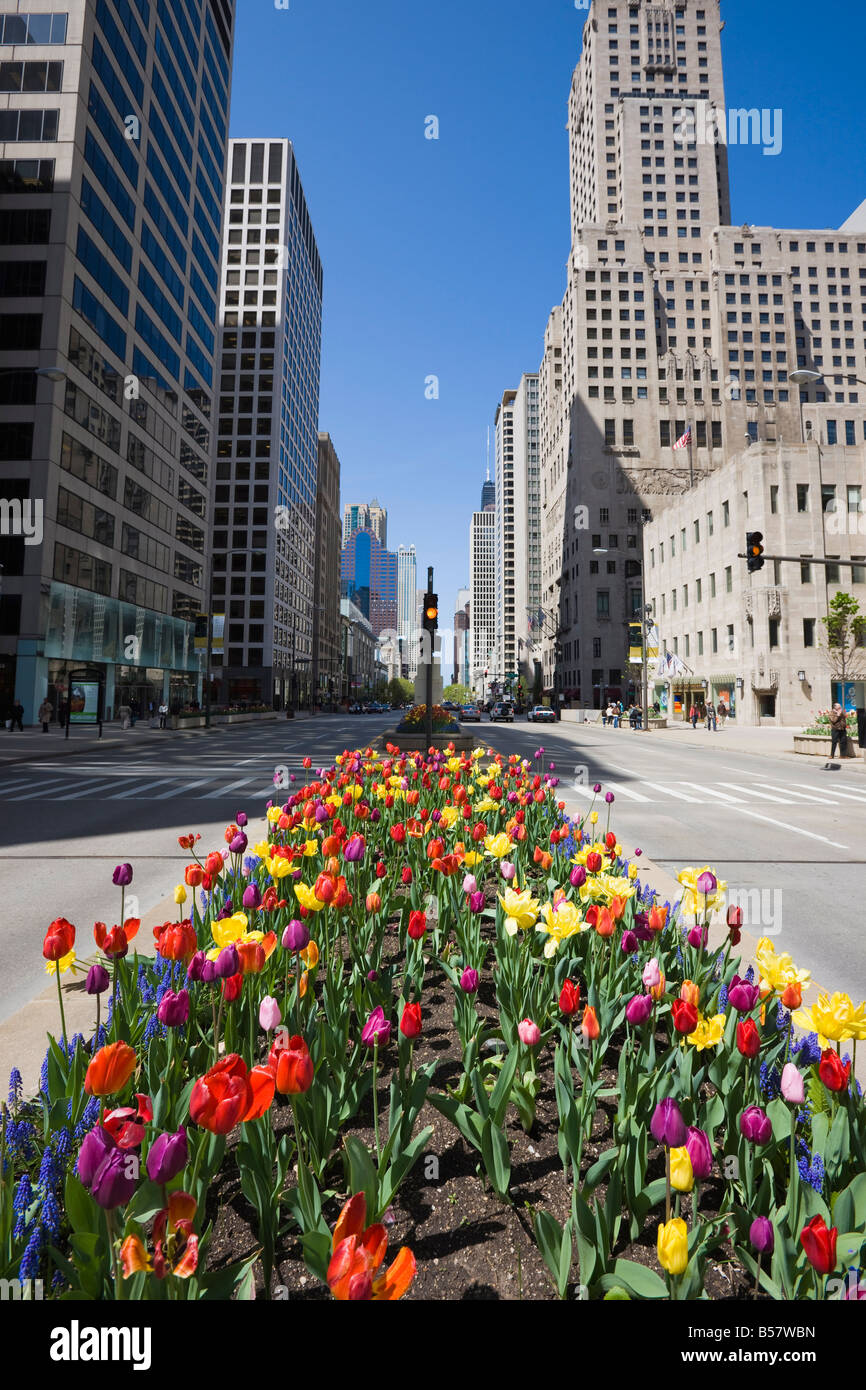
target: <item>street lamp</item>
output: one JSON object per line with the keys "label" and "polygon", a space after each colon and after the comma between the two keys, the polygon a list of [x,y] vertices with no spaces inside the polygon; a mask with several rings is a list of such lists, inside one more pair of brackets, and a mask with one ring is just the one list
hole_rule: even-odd
{"label": "street lamp", "polygon": [[[788,380],[798,388],[810,385],[822,380],[822,374],[810,369],[798,369],[788,374]],[[802,443],[806,443],[803,415],[803,402],[801,397],[800,402],[801,437]]]}

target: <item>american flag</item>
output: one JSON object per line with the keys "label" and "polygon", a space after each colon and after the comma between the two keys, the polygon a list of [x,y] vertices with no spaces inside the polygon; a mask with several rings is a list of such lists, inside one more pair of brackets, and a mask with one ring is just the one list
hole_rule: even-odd
{"label": "american flag", "polygon": [[673,449],[676,449],[688,447],[691,443],[691,428],[689,424],[684,434],[672,445]]}

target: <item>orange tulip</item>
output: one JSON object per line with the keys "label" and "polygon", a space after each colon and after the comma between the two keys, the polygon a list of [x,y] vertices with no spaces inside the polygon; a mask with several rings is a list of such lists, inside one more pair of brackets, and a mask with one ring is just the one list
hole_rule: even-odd
{"label": "orange tulip", "polygon": [[154,929],[157,953],[162,957],[173,961],[190,959],[197,951],[197,939],[195,930],[190,920],[174,923],[166,923]]}
{"label": "orange tulip", "polygon": [[681,987],[679,996],[680,1000],[692,1004],[695,1008],[699,1008],[700,1002],[700,987],[688,979],[683,982]]}
{"label": "orange tulip", "polygon": [[117,1041],[100,1049],[89,1064],[84,1083],[85,1092],[92,1096],[105,1096],[121,1091],[125,1086],[136,1067],[136,1055],[134,1049],[125,1042]]}
{"label": "orange tulip", "polygon": [[402,1247],[388,1269],[381,1274],[376,1274],[384,1260],[387,1244],[387,1234],[383,1225],[377,1224],[365,1229],[366,1205],[364,1194],[360,1193],[349,1199],[344,1206],[334,1230],[332,1245],[333,1252],[327,1274],[327,1282],[335,1299],[343,1301],[394,1301],[403,1297],[415,1277],[416,1261],[408,1247]]}
{"label": "orange tulip", "polygon": [[236,948],[241,966],[241,972],[245,975],[251,973],[259,973],[263,970],[265,963],[265,953],[262,945],[257,942],[251,942],[237,941]]}
{"label": "orange tulip", "polygon": [[610,913],[614,921],[619,921],[623,917],[626,905],[626,899],[622,898],[618,896],[614,896],[611,901],[610,906]]}
{"label": "orange tulip", "polygon": [[661,906],[653,906],[650,910],[648,922],[649,929],[655,932],[663,930],[666,924],[667,916],[667,905]]}
{"label": "orange tulip", "polygon": [[581,1025],[581,1029],[583,1036],[589,1040],[594,1040],[598,1038],[600,1033],[600,1028],[595,1010],[591,1005],[586,1005]]}
{"label": "orange tulip", "polygon": [[788,1010],[792,1010],[800,1008],[802,1001],[802,984],[798,981],[793,981],[787,985],[782,993],[781,998],[782,1005]]}
{"label": "orange tulip", "polygon": [[313,1063],[306,1042],[299,1034],[290,1039],[287,1047],[280,1052],[277,1065],[276,1088],[282,1094],[294,1095],[306,1092],[312,1084],[314,1073]]}
{"label": "orange tulip", "polygon": [[607,907],[602,907],[599,912],[595,925],[595,929],[598,935],[603,938],[608,938],[612,936],[615,930],[615,923],[610,911]]}
{"label": "orange tulip", "polygon": [[381,897],[377,892],[372,892],[367,895],[365,902],[366,910],[368,914],[373,914],[379,912],[381,905]]}

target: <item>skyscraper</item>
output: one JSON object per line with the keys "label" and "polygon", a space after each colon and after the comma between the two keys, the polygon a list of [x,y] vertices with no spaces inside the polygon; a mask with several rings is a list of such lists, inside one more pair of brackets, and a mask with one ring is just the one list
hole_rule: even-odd
{"label": "skyscraper", "polygon": [[221,293],[221,366],[217,460],[215,473],[212,595],[214,612],[226,612],[225,654],[219,682],[222,699],[295,705],[308,702],[312,684],[317,471],[319,455],[318,411],[321,350],[322,267],[292,145],[288,139],[230,140],[227,221]]}
{"label": "skyscraper", "polygon": [[[541,608],[553,619],[545,627],[544,664],[546,686],[588,706],[628,695],[627,624],[641,609],[643,525],[739,453],[745,440],[773,445],[802,439],[801,408],[816,437],[833,438],[844,404],[846,437],[862,441],[866,406],[853,378],[866,378],[866,339],[856,334],[860,287],[866,279],[866,236],[851,226],[841,233],[730,226],[727,143],[749,143],[766,166],[760,146],[776,139],[765,113],[725,109],[718,0],[696,5],[679,0],[593,0],[568,102],[572,243],[564,300],[549,316],[539,380],[541,389],[543,561]],[[789,374],[799,367],[828,374],[811,385],[792,385]]]}
{"label": "skyscraper", "polygon": [[343,516],[343,547],[347,545],[353,533],[361,529],[368,529],[374,534],[383,548],[387,548],[387,509],[381,507],[376,498],[369,503],[355,504],[345,504]]}
{"label": "skyscraper", "polygon": [[400,646],[401,667],[405,667],[406,678],[415,679],[415,662],[412,639],[415,628],[415,599],[417,576],[417,559],[415,546],[397,548],[397,630]]}
{"label": "skyscraper", "polygon": [[396,632],[398,619],[398,557],[385,549],[371,529],[363,528],[352,532],[342,552],[341,569],[341,597],[350,599],[369,621],[376,639],[384,632]]}
{"label": "skyscraper", "polygon": [[480,511],[492,509],[495,505],[496,490],[494,481],[490,479],[488,470],[488,475],[482,486]]}
{"label": "skyscraper", "polygon": [[499,658],[498,678],[513,687],[518,678],[531,682],[534,647],[530,648],[530,615],[537,610],[540,600],[541,556],[539,481],[539,374],[525,374],[516,389],[505,392],[495,415],[496,482],[494,499],[496,560],[496,609],[495,628]]}
{"label": "skyscraper", "polygon": [[21,696],[27,721],[47,694],[56,708],[69,698],[69,673],[85,670],[103,686],[106,712],[123,703],[179,703],[200,695],[202,666],[194,645],[194,617],[204,609],[220,243],[234,15],[231,0],[191,0],[185,5],[68,0],[61,11],[0,14],[0,242],[0,492],[5,506],[40,519],[38,530],[0,541],[4,588],[0,605],[0,694]]}
{"label": "skyscraper", "polygon": [[318,440],[318,459],[316,501],[316,525],[313,624],[313,698],[319,703],[331,702],[340,692],[340,521],[339,517],[340,463],[330,434],[320,432]]}
{"label": "skyscraper", "polygon": [[496,678],[498,655],[496,632],[496,587],[495,538],[496,516],[493,509],[473,512],[470,528],[470,594],[469,683],[480,698],[488,695],[488,685]]}

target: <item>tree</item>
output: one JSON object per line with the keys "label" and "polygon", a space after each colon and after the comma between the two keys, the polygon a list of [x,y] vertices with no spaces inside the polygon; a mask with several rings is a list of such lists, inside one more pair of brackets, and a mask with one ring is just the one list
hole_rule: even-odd
{"label": "tree", "polygon": [[461,683],[451,683],[443,689],[443,699],[447,699],[457,704],[461,704],[474,703],[474,696],[472,690],[467,686]]}
{"label": "tree", "polygon": [[534,667],[533,701],[537,704],[541,703],[543,695],[543,673],[541,663],[535,660]]}
{"label": "tree", "polygon": [[861,614],[858,601],[848,593],[838,592],[830,601],[828,614],[821,620],[826,631],[821,645],[832,679],[841,682],[863,678],[866,673],[866,615]]}
{"label": "tree", "polygon": [[394,677],[390,682],[388,687],[390,702],[397,705],[413,700],[414,696],[414,687],[411,681],[401,678]]}

